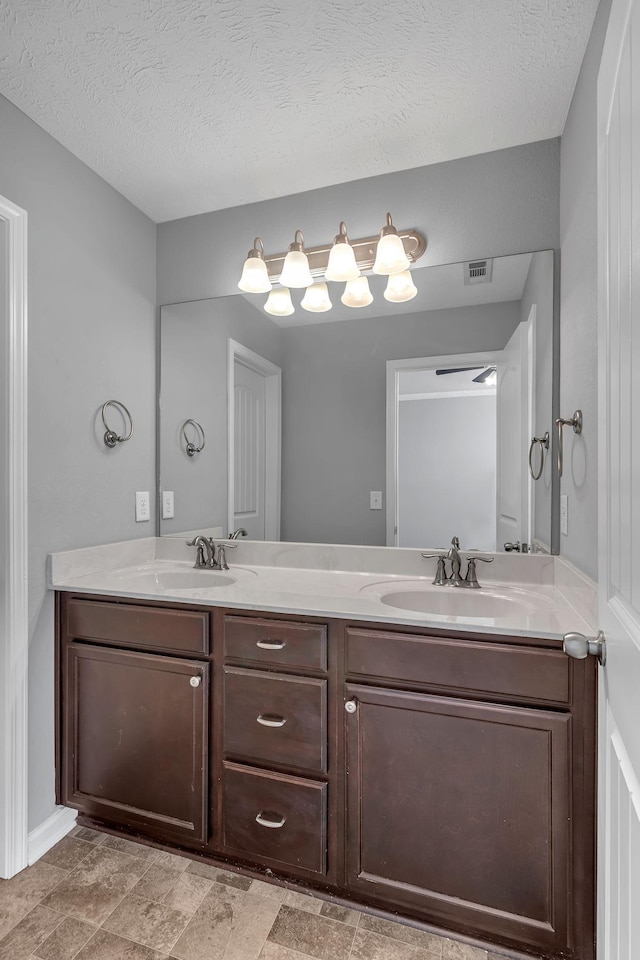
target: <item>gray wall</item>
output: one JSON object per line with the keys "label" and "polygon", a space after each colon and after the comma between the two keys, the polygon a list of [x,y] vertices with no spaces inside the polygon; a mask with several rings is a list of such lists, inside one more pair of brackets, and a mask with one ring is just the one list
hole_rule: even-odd
{"label": "gray wall", "polygon": [[444,397],[436,399],[403,400],[399,405],[398,428],[398,544],[403,547],[432,548],[447,548],[454,533],[467,549],[496,551],[496,393],[490,396]]}
{"label": "gray wall", "polygon": [[[553,357],[554,338],[553,319],[554,297],[554,251],[541,251],[533,255],[521,301],[521,321],[525,322],[528,318],[532,305],[536,305],[535,384],[533,428],[536,436],[541,437],[547,431],[554,437],[553,420]],[[544,469],[541,477],[534,485],[534,538],[550,550],[551,543],[552,486],[554,475],[553,449],[551,445],[546,453]],[[536,450],[534,463],[537,467],[540,451]]]}
{"label": "gray wall", "polygon": [[597,464],[598,448],[597,427],[598,407],[597,384],[597,183],[596,101],[597,77],[609,13],[611,0],[601,0],[562,137],[560,212],[561,246],[561,338],[560,415],[570,418],[576,408],[581,408],[584,416],[584,428],[581,437],[575,436],[570,429],[565,429],[566,451],[562,493],[568,496],[569,535],[560,537],[560,553],[592,577],[597,578]]}
{"label": "gray wall", "polygon": [[[154,523],[134,523],[134,491],[149,490],[154,504],[154,407],[155,225],[88,168],[5,99],[0,97],[0,193],[29,212],[29,587],[30,609],[29,686],[29,828],[39,826],[54,810],[54,667],[53,595],[46,590],[46,554],[89,544],[153,535]],[[132,440],[111,451],[103,444],[99,408],[109,398],[121,399],[132,412],[136,427]]]}
{"label": "gray wall", "polygon": [[386,488],[386,360],[503,349],[519,321],[519,301],[475,307],[433,311],[427,313],[288,328],[283,339],[283,451],[282,474],[282,540],[380,545],[386,542],[385,511],[369,509],[369,491]]}
{"label": "gray wall", "polygon": [[[170,535],[182,531],[221,526],[227,531],[227,364],[228,338],[233,339],[279,366],[282,361],[282,330],[265,314],[256,310],[241,297],[235,296],[162,307],[161,315],[161,392],[160,439],[161,489],[175,491],[175,519],[161,521],[161,535]],[[193,418],[202,424],[206,434],[206,444],[201,453],[189,459],[185,452],[181,426],[187,418]]]}
{"label": "gray wall", "polygon": [[164,223],[158,227],[158,302],[162,304],[234,294],[244,258],[256,235],[262,236],[268,254],[286,250],[296,228],[302,228],[308,246],[329,242],[337,231],[340,220],[346,220],[351,237],[372,235],[382,226],[386,210],[390,210],[398,227],[416,227],[425,233],[429,247],[419,266],[457,262],[476,257],[488,257],[559,247],[559,139],[552,139],[448,162],[343,184],[296,195]]}

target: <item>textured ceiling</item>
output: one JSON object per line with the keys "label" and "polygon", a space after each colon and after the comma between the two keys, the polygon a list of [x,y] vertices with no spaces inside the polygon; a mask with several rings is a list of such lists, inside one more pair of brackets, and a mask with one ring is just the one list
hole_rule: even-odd
{"label": "textured ceiling", "polygon": [[21,0],[0,0],[0,92],[155,220],[162,221],[557,136],[562,130],[598,0]]}

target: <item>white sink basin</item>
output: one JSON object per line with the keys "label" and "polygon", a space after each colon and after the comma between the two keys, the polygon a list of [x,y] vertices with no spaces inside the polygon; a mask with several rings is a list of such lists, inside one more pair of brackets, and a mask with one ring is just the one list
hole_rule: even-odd
{"label": "white sink basin", "polygon": [[383,581],[363,588],[362,593],[390,607],[424,614],[429,616],[453,619],[485,621],[503,620],[510,617],[527,616],[544,611],[549,607],[550,599],[539,592],[516,586],[486,587],[476,589],[434,586],[429,582],[414,580]]}
{"label": "white sink basin", "polygon": [[[180,597],[197,599],[199,595],[205,597],[208,592],[233,585],[239,580],[250,578],[256,575],[254,570],[235,566],[231,570],[222,572],[209,569],[194,569],[191,564],[181,563],[168,563],[160,561],[105,572],[99,575],[100,589],[144,595]],[[87,587],[96,578],[90,575],[84,578]]]}
{"label": "white sink basin", "polygon": [[197,570],[193,569],[186,571],[148,571],[131,575],[131,582],[136,588],[149,587],[151,593],[176,590],[198,590],[231,585],[236,582],[236,578],[225,573],[220,573],[210,570]]}

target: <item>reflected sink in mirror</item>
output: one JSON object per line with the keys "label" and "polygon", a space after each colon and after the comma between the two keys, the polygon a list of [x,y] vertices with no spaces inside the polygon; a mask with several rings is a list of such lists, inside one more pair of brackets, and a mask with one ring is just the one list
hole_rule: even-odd
{"label": "reflected sink in mirror", "polygon": [[377,599],[385,605],[399,609],[418,612],[429,616],[481,620],[502,620],[514,616],[531,615],[549,607],[551,601],[544,594],[517,587],[498,589],[492,587],[476,589],[434,586],[430,582],[422,584],[413,580],[379,583],[362,588],[361,594]]}

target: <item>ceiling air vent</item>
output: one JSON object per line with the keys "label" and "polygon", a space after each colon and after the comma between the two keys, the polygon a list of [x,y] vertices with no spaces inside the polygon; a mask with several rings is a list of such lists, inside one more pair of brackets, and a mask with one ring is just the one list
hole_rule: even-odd
{"label": "ceiling air vent", "polygon": [[490,283],[492,278],[493,259],[484,260],[470,261],[464,263],[464,285],[473,285],[483,283]]}

